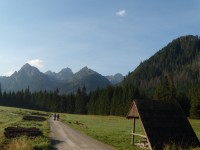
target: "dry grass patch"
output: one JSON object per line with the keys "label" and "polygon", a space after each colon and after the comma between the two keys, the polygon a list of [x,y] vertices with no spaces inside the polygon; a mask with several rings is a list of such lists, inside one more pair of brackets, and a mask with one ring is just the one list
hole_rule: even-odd
{"label": "dry grass patch", "polygon": [[19,137],[21,138],[16,138],[12,139],[9,143],[4,146],[4,149],[7,150],[33,150],[31,140],[25,137]]}

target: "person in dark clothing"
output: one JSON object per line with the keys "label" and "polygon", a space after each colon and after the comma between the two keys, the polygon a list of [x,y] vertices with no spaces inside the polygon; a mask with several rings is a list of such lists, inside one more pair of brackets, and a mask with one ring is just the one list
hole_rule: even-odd
{"label": "person in dark clothing", "polygon": [[56,120],[57,115],[54,113],[53,118],[54,116],[54,120]]}
{"label": "person in dark clothing", "polygon": [[58,113],[56,117],[57,119],[58,121],[59,119],[59,115]]}

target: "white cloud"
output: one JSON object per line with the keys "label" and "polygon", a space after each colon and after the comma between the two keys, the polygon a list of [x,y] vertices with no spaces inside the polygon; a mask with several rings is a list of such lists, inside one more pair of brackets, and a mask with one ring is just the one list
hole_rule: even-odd
{"label": "white cloud", "polygon": [[126,10],[121,10],[117,12],[116,13],[117,16],[124,17],[126,14]]}
{"label": "white cloud", "polygon": [[44,61],[37,59],[32,60],[28,61],[29,64],[38,68],[43,68],[44,66]]}

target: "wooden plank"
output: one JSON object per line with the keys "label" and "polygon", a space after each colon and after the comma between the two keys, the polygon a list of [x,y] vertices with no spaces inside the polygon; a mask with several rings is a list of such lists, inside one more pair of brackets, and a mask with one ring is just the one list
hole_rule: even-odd
{"label": "wooden plank", "polygon": [[145,138],[147,138],[147,136],[141,134],[135,133],[130,133],[133,135],[139,136]]}

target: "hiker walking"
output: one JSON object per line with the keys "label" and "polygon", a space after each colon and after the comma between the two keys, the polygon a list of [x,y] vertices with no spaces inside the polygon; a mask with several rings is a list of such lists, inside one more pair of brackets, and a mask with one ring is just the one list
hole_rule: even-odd
{"label": "hiker walking", "polygon": [[57,122],[59,119],[59,114],[57,114],[56,119],[57,117]]}
{"label": "hiker walking", "polygon": [[54,120],[56,120],[56,116],[57,116],[54,112],[53,118],[54,116]]}

